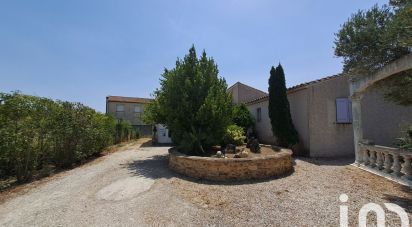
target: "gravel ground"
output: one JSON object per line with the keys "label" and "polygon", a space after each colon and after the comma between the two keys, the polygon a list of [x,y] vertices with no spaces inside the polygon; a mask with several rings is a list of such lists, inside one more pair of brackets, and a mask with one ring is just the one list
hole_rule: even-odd
{"label": "gravel ground", "polygon": [[[357,225],[357,214],[361,206],[372,201],[381,205],[385,202],[396,203],[405,209],[412,221],[412,190],[348,165],[350,160],[329,161],[325,160],[303,159],[296,160],[295,171],[290,175],[282,178],[263,181],[251,181],[227,183],[220,183],[191,179],[171,172],[167,167],[167,147],[136,147],[123,151],[113,153],[84,166],[59,174],[42,181],[24,186],[22,190],[17,190],[0,195],[9,197],[0,204],[0,226],[215,226],[339,226],[339,195],[345,193],[350,197],[348,202],[350,226]],[[394,215],[387,211],[386,220],[387,226],[400,226],[400,220]]]}

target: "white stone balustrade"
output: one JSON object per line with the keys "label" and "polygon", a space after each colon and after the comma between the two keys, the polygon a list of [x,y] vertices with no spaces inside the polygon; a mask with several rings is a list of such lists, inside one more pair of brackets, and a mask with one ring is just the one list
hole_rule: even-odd
{"label": "white stone balustrade", "polygon": [[375,73],[363,75],[350,74],[350,95],[352,102],[352,111],[353,121],[352,123],[354,136],[355,160],[354,166],[361,168],[379,175],[384,176],[399,183],[406,184],[412,188],[412,169],[411,165],[412,159],[412,151],[409,151],[386,147],[372,145],[364,141],[362,122],[362,108],[361,101],[364,94],[368,89],[378,82],[404,71],[411,70],[412,68],[412,54],[408,54],[388,64]]}
{"label": "white stone balustrade", "polygon": [[408,150],[403,150],[396,148],[387,147],[375,145],[368,144],[360,142],[359,146],[362,156],[361,160],[359,164],[363,166],[380,172],[384,175],[390,174],[393,177],[412,183],[412,151]]}

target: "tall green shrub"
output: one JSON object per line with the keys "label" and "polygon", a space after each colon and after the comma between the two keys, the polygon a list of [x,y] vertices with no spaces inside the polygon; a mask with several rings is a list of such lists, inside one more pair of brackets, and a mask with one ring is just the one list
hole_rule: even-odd
{"label": "tall green shrub", "polygon": [[[60,167],[69,167],[74,163],[85,159],[100,152],[106,147],[114,142],[116,121],[111,117],[107,116],[79,103],[55,101],[49,99],[26,95],[16,92],[12,93],[0,93],[0,99],[3,100],[0,105],[0,177],[15,176],[19,182],[29,180],[36,171],[50,164]],[[129,138],[132,132],[128,131],[125,137]]]}
{"label": "tall green shrub", "polygon": [[254,123],[254,119],[253,116],[247,108],[245,104],[238,104],[240,105],[235,105],[233,108],[232,121],[234,124],[243,128],[244,132],[250,127],[252,127]]}
{"label": "tall green shrub", "polygon": [[193,46],[183,60],[177,59],[175,68],[170,70],[166,69],[162,76],[160,89],[155,92],[155,102],[145,111],[148,111],[146,119],[153,120],[159,123],[165,123],[172,132],[172,140],[182,152],[197,155],[201,155],[205,153],[208,148],[221,142],[226,128],[229,124],[231,120],[231,97],[226,93],[227,86],[226,81],[218,76],[218,69],[213,59],[207,57],[205,51],[198,60],[194,46]]}
{"label": "tall green shrub", "polygon": [[119,120],[118,120],[115,126],[115,139],[116,143],[120,143],[126,141],[137,138],[139,137],[139,133],[137,129],[134,129],[130,123],[130,122],[121,119]]}
{"label": "tall green shrub", "polygon": [[51,135],[48,129],[49,125],[47,119],[49,111],[53,104],[52,100],[23,95],[17,92],[10,94],[1,93],[0,98],[4,100],[4,104],[0,105],[0,118],[2,123],[0,126],[0,159],[1,164],[0,171],[2,175],[15,175],[18,181],[25,181],[30,179],[33,172],[38,166],[45,154],[49,149],[50,144],[48,140]]}
{"label": "tall green shrub", "polygon": [[285,81],[285,77],[283,69],[280,63],[276,68],[272,67],[270,72],[269,85],[269,115],[271,122],[272,127],[272,131],[277,140],[278,145],[287,147],[291,147],[299,142],[298,134],[293,124],[290,112],[289,102],[287,98],[287,91]]}

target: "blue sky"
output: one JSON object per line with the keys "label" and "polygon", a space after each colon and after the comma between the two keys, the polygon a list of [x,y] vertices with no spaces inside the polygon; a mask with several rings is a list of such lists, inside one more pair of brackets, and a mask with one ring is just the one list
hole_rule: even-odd
{"label": "blue sky", "polygon": [[377,3],[381,5],[388,1],[358,0],[317,0],[288,1],[274,0],[181,0],[171,1],[149,0],[145,1],[111,0],[73,0],[67,1],[45,0],[34,1],[0,0],[0,92],[19,90],[27,94],[43,96],[57,99],[81,102],[100,111],[105,111],[105,96],[110,95],[148,97],[159,84],[159,78],[164,68],[172,68],[177,58],[185,55],[193,43],[197,49],[199,55],[204,48],[208,55],[213,57],[219,66],[220,75],[226,78],[229,86],[238,81],[248,84],[266,92],[270,67],[281,62],[285,70],[287,85],[291,86],[341,72],[341,59],[334,57],[333,50],[334,34],[353,12],[359,9],[366,9]]}

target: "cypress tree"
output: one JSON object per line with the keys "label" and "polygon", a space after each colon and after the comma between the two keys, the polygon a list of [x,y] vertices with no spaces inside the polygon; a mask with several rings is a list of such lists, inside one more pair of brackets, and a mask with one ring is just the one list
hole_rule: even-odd
{"label": "cypress tree", "polygon": [[299,142],[298,134],[293,124],[290,112],[290,108],[289,103],[287,97],[287,91],[285,81],[285,77],[283,69],[280,63],[276,68],[272,66],[270,73],[269,84],[269,115],[271,122],[272,127],[272,131],[277,140],[278,145],[286,147],[291,147]]}
{"label": "cypress tree", "polygon": [[150,121],[161,122],[167,125],[172,132],[172,140],[177,146],[179,151],[192,155],[206,155],[208,151],[212,146],[220,143],[226,131],[227,127],[231,122],[232,112],[231,98],[227,91],[227,85],[225,79],[218,75],[218,68],[213,59],[208,57],[204,51],[198,59],[194,45],[186,56],[182,59],[177,60],[175,68],[167,70],[163,73],[161,80],[161,86],[155,93],[155,101],[151,103],[145,111],[147,115],[146,120]]}

